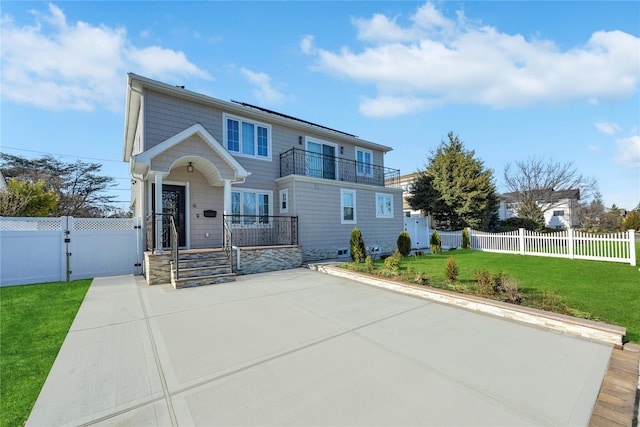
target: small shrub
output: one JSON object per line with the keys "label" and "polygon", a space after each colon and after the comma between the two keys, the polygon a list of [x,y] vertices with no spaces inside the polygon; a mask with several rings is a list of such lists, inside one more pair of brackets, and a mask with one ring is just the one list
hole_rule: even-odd
{"label": "small shrub", "polygon": [[445,273],[448,280],[452,283],[457,279],[459,272],[453,256],[448,256],[447,261]]}
{"label": "small shrub", "polygon": [[395,272],[398,270],[400,262],[401,256],[400,252],[396,250],[396,252],[391,256],[387,257],[384,261],[384,269],[387,270]]}
{"label": "small shrub", "polygon": [[494,295],[494,287],[492,283],[490,273],[486,270],[479,270],[474,272],[474,278],[475,278],[478,290],[479,293],[485,295]]}
{"label": "small shrub", "polygon": [[364,263],[365,265],[365,271],[370,274],[372,274],[374,271],[375,267],[372,259],[371,256],[367,256]]}
{"label": "small shrub", "polygon": [[430,239],[430,250],[432,254],[437,254],[441,253],[441,239],[438,232],[435,229]]}
{"label": "small shrub", "polygon": [[366,248],[363,239],[362,235],[358,227],[356,227],[352,230],[350,242],[350,247],[351,259],[355,262],[359,263],[365,260],[366,252]]}
{"label": "small shrub", "polygon": [[413,273],[413,268],[412,264],[408,264],[406,268],[406,272],[409,276],[410,275]]}
{"label": "small shrub", "polygon": [[424,273],[420,272],[418,273],[416,273],[413,279],[414,282],[420,285],[424,285],[425,286],[429,285],[429,280],[427,276]]}
{"label": "small shrub", "polygon": [[504,276],[502,279],[501,289],[503,296],[503,300],[510,303],[516,304],[520,304],[522,300],[520,295],[517,281],[513,278]]}
{"label": "small shrub", "polygon": [[465,249],[470,249],[471,247],[471,245],[469,233],[467,228],[464,228],[462,232],[462,248]]}
{"label": "small shrub", "polygon": [[507,278],[506,273],[500,271],[492,274],[486,270],[479,270],[474,272],[474,277],[476,281],[477,288],[479,293],[488,296],[495,296],[500,295],[503,291],[503,283]]}
{"label": "small shrub", "polygon": [[397,241],[397,246],[398,250],[402,256],[408,256],[411,250],[411,240],[408,232],[406,231],[402,231],[399,235]]}

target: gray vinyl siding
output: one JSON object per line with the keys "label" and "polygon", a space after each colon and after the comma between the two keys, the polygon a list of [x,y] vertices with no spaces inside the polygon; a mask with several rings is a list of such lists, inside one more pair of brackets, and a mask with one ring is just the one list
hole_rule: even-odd
{"label": "gray vinyl siding", "polygon": [[[153,92],[147,90],[144,100],[145,122],[145,149],[149,149],[189,127],[196,123],[200,123],[222,146],[226,148],[225,142],[223,138],[223,111],[206,105]],[[267,180],[272,181],[280,177],[280,155],[293,148],[304,150],[306,145],[299,143],[300,138],[309,137],[335,143],[344,149],[340,155],[340,148],[336,154],[338,158],[355,160],[355,147],[359,146],[356,141],[349,143],[331,139],[330,135],[325,135],[320,132],[306,131],[271,123],[263,117],[257,117],[248,110],[245,115],[233,111],[233,116],[260,122],[271,125],[271,160],[267,160],[245,157],[231,153],[236,159],[247,171],[251,172],[251,176],[247,178],[246,186],[252,188],[263,188],[259,184]],[[384,159],[383,152],[378,150],[371,150],[373,154],[373,165],[383,165]]]}
{"label": "gray vinyl siding", "polygon": [[[172,170],[170,175],[164,180],[171,182],[189,182],[188,203],[186,215],[189,217],[190,231],[190,247],[195,248],[222,247],[222,219],[224,208],[224,201],[223,188],[210,186],[203,175],[197,171],[191,172],[187,172],[186,167],[179,167]],[[216,210],[218,215],[214,218],[204,217],[203,210]],[[208,231],[209,237],[204,236]]]}
{"label": "gray vinyl siding", "polygon": [[[395,248],[398,235],[403,229],[402,204],[402,193],[397,190],[356,187],[344,185],[325,184],[321,182],[312,182],[305,180],[293,180],[289,196],[290,200],[289,214],[298,216],[299,230],[299,243],[306,249],[335,249],[349,246],[350,235],[353,228],[357,226],[361,230],[366,246],[380,245],[384,252],[392,252]],[[356,191],[356,224],[341,224],[341,189],[350,189]],[[376,218],[375,205],[376,192],[394,195],[394,218]]]}

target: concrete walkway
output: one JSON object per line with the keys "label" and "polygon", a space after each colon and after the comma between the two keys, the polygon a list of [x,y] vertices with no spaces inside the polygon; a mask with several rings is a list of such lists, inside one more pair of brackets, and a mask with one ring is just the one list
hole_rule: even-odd
{"label": "concrete walkway", "polygon": [[298,269],[239,277],[238,282],[176,291],[169,285],[147,286],[140,277],[125,276],[95,279],[89,290],[26,425],[33,426],[86,425],[114,426],[305,425],[588,425],[613,347],[387,291],[305,269]]}

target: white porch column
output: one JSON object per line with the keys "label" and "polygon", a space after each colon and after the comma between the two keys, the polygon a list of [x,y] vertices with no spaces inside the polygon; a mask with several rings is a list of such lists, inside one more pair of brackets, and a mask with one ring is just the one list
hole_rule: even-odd
{"label": "white porch column", "polygon": [[163,241],[162,237],[163,225],[163,220],[162,215],[158,215],[163,212],[162,203],[162,185],[163,179],[162,174],[159,173],[155,175],[155,203],[154,210],[156,214],[154,219],[155,223],[155,245],[153,252],[156,254],[163,254]]}
{"label": "white porch column", "polygon": [[225,215],[231,214],[232,205],[231,204],[231,180],[224,180],[224,204],[223,208],[224,214]]}

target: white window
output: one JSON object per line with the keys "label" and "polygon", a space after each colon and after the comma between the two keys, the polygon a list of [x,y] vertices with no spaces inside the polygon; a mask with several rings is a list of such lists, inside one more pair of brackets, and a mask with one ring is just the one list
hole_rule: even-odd
{"label": "white window", "polygon": [[272,193],[267,191],[241,190],[231,192],[231,204],[232,224],[237,225],[247,225],[268,224],[270,212],[272,211],[271,206]]}
{"label": "white window", "polygon": [[341,189],[341,224],[356,224],[357,219],[356,212],[356,191],[354,190]]}
{"label": "white window", "polygon": [[283,189],[279,191],[279,201],[280,213],[288,213],[288,209],[289,205],[288,200],[288,189]]}
{"label": "white window", "polygon": [[372,151],[356,147],[356,156],[357,168],[357,175],[372,176],[372,155],[373,157]]}
{"label": "white window", "polygon": [[394,218],[393,205],[393,195],[390,194],[376,193],[376,218]]}
{"label": "white window", "polygon": [[553,212],[553,216],[556,217],[564,217],[564,210],[554,210]]}
{"label": "white window", "polygon": [[224,114],[223,117],[223,127],[225,146],[230,152],[243,156],[271,160],[271,126],[269,125]]}

